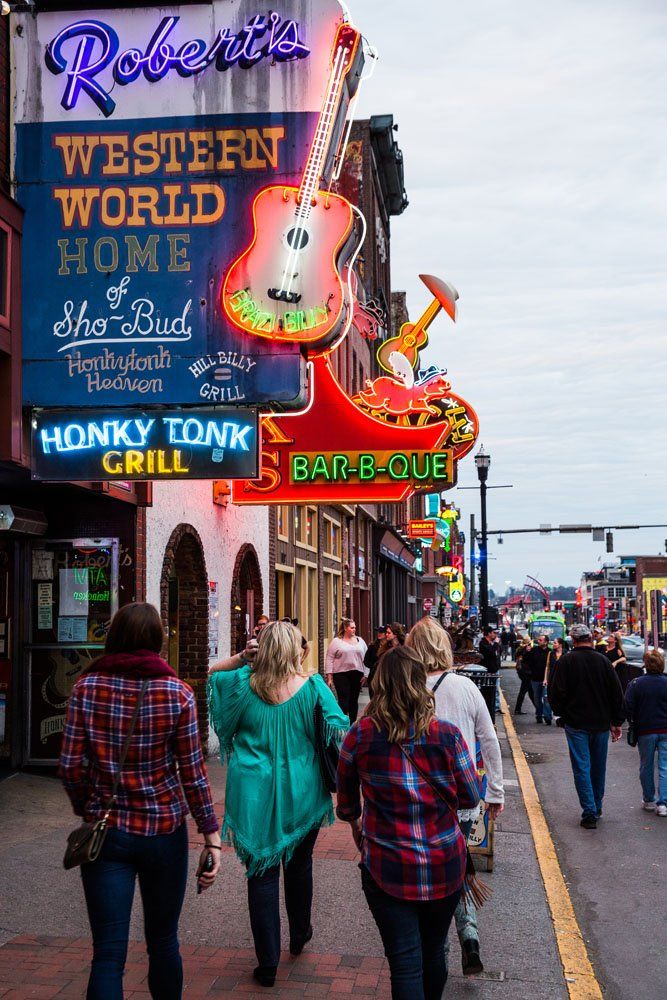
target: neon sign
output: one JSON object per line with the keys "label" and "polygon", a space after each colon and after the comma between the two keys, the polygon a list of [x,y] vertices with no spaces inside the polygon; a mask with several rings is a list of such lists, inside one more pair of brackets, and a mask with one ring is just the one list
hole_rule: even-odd
{"label": "neon sign", "polygon": [[33,410],[33,478],[49,481],[89,481],[174,478],[234,478],[257,474],[257,414],[250,410],[216,408],[179,411],[175,412],[126,410],[120,416],[117,410],[91,411]]}
{"label": "neon sign", "polygon": [[411,520],[408,524],[408,537],[411,539],[423,539],[433,541],[436,537],[436,523],[432,520]]}
{"label": "neon sign", "polygon": [[109,92],[96,78],[110,66],[116,84],[127,87],[142,75],[150,82],[159,82],[173,69],[183,78],[197,75],[213,64],[220,73],[236,65],[248,69],[266,58],[280,62],[308,57],[311,50],[302,42],[299,23],[292,19],[283,19],[276,11],[266,15],[255,14],[237,33],[226,27],[218,32],[212,43],[196,38],[177,44],[172,37],[181,16],[167,16],[162,19],[144,49],[133,47],[119,53],[120,41],[116,32],[109,24],[93,19],[77,21],[63,28],[46,47],[45,64],[54,75],[65,73],[68,78],[60,102],[65,111],[74,108],[82,94],[87,95],[107,118],[112,115],[116,105]]}
{"label": "neon sign", "polygon": [[287,310],[280,316],[275,312],[264,308],[253,300],[249,292],[243,289],[229,295],[227,302],[229,308],[246,330],[264,334],[273,334],[280,331],[286,334],[297,334],[311,331],[327,322],[329,311],[325,304],[304,310]]}
{"label": "neon sign", "polygon": [[296,453],[291,455],[290,480],[292,484],[321,482],[347,484],[356,482],[389,483],[406,482],[451,485],[453,474],[451,451],[383,452]]}

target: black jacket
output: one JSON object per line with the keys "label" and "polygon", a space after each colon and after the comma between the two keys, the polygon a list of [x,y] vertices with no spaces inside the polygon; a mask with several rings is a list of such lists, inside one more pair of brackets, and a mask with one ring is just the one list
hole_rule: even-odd
{"label": "black jacket", "polygon": [[499,671],[501,662],[501,645],[497,642],[491,643],[485,638],[481,638],[479,645],[479,652],[482,658],[482,666],[489,672],[495,673]]}
{"label": "black jacket", "polygon": [[548,700],[555,714],[561,716],[565,724],[573,728],[595,732],[605,732],[613,725],[620,726],[624,718],[622,688],[615,671],[606,656],[590,647],[579,647],[563,655],[558,662],[558,670],[551,671],[548,688]]}
{"label": "black jacket", "polygon": [[523,661],[523,667],[529,671],[532,681],[540,682],[544,680],[549,651],[548,647],[542,648],[536,645],[524,654]]}

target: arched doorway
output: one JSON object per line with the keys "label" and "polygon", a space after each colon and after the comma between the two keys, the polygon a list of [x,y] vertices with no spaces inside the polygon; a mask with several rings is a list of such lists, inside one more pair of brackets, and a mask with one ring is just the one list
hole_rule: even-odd
{"label": "arched doorway", "polygon": [[208,580],[202,543],[196,529],[188,524],[181,524],[173,531],[165,550],[160,583],[161,614],[165,629],[165,655],[178,676],[193,688],[197,702],[201,739],[205,746],[208,731],[206,689],[208,662]]}
{"label": "arched doorway", "polygon": [[231,653],[243,649],[257,619],[263,612],[263,591],[261,575],[257,554],[253,545],[247,543],[242,546],[237,555],[232,578],[231,597]]}

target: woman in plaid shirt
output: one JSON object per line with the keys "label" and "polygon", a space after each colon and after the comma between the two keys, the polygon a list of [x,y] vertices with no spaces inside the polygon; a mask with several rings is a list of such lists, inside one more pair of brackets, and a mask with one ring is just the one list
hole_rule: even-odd
{"label": "woman in plaid shirt", "polygon": [[210,850],[214,868],[199,878],[201,889],[211,885],[220,866],[220,836],[200,744],[194,693],[159,655],[163,640],[162,622],[156,609],[150,604],[127,604],[113,618],[102,655],[76,683],[70,698],[60,760],[60,773],[76,815],[92,822],[102,818],[111,793],[123,745],[144,679],[149,678],[109,819],[107,835],[99,859],[80,867],[93,938],[93,959],[87,994],[88,1000],[123,1000],[123,977],[135,883],[139,879],[149,962],[148,987],[155,1000],[180,1000],[183,977],[177,932],[188,872],[188,839],[185,821],[189,808],[206,843],[202,857]]}
{"label": "woman in plaid shirt", "polygon": [[[362,887],[381,936],[390,967],[393,1000],[440,1000],[447,978],[445,939],[463,887],[466,868],[466,844],[457,821],[456,809],[476,807],[480,797],[477,773],[464,740],[458,728],[435,717],[434,695],[426,688],[427,671],[413,650],[401,646],[386,654],[379,662],[374,681],[373,694],[365,716],[350,729],[342,745],[338,770],[338,817],[351,823],[353,836],[361,852]],[[440,796],[419,772],[423,771],[438,788]]]}

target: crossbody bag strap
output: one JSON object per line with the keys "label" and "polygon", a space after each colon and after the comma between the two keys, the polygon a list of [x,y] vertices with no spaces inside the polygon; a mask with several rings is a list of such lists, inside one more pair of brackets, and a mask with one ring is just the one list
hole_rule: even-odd
{"label": "crossbody bag strap", "polygon": [[117,771],[112,786],[112,793],[107,803],[105,819],[107,818],[116,799],[117,792],[123,769],[127,756],[132,737],[134,733],[142,703],[150,680],[146,678],[142,681],[142,686],[135,705],[128,730],[122,748]]}
{"label": "crossbody bag strap", "polygon": [[434,695],[438,688],[446,677],[448,672],[446,671],[441,674],[441,675],[436,682],[431,690]]}

